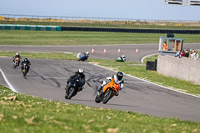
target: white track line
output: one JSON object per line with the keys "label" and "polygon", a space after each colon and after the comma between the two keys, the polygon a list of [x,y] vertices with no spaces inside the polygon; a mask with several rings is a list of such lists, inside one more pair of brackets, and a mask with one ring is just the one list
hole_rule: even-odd
{"label": "white track line", "polygon": [[[129,74],[125,74],[125,73],[123,74],[129,77],[137,79],[151,84],[164,88],[168,90],[174,91],[179,93],[191,96],[198,98],[200,98],[200,96],[195,95],[187,93],[177,90],[176,90],[172,88],[161,85],[151,82],[147,80],[136,77]],[[104,69],[110,70],[111,71],[116,72],[118,71],[108,68],[107,68],[103,66],[97,65],[99,64],[94,64],[90,62],[88,63],[91,64],[95,66],[100,67]]]}
{"label": "white track line", "polygon": [[18,92],[16,90],[11,84],[6,77],[4,73],[0,67],[0,71],[4,79],[8,85],[11,90],[15,92]]}
{"label": "white track line", "polygon": [[158,55],[158,53],[154,53],[156,54],[152,54],[145,56],[141,59],[141,63],[144,63],[144,59],[151,56]]}

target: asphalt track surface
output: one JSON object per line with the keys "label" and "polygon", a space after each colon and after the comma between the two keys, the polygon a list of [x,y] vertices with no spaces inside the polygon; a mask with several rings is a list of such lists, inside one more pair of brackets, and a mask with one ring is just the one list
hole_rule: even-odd
{"label": "asphalt track surface", "polygon": [[[154,116],[174,118],[178,118],[182,120],[187,120],[200,122],[200,98],[195,97],[185,94],[170,90],[163,87],[152,84],[129,76],[125,76],[125,84],[124,88],[117,97],[113,97],[106,105],[102,104],[103,103],[98,104],[94,101],[96,93],[96,86],[100,85],[100,82],[104,80],[108,76],[115,74],[115,72],[84,62],[73,61],[55,60],[30,59],[32,65],[30,71],[27,76],[27,79],[24,79],[20,70],[19,67],[15,69],[12,66],[12,58],[0,57],[0,67],[7,79],[16,91],[22,93],[30,95],[37,96],[47,99],[56,100],[69,103],[82,104],[95,107],[99,107],[108,108],[127,111],[132,111],[146,114]],[[85,70],[86,78],[87,82],[84,87],[84,90],[78,94],[70,100],[64,99],[65,93],[66,80],[81,66]],[[34,49],[36,47],[27,47],[21,46],[27,48],[31,51],[35,51],[46,52],[76,52],[82,49],[77,46],[74,46],[78,48],[61,47],[56,47],[42,48],[38,47]],[[157,52],[157,46],[153,44],[146,48],[140,51],[150,51],[141,55],[136,53],[137,58],[138,63],[143,55],[151,54]],[[11,46],[6,47],[9,50],[2,50],[3,46],[0,45],[1,51],[19,51]],[[125,45],[127,49],[126,53],[131,55],[128,51],[130,47],[136,46],[141,47],[137,45]],[[1,76],[0,74],[0,84],[8,86]],[[107,54],[105,58],[110,59],[114,58],[114,56],[110,56]],[[99,51],[100,53],[103,46],[95,46],[95,48],[100,47]],[[110,47],[119,48],[116,46],[107,46],[107,50]],[[84,46],[82,50],[89,49]],[[195,47],[196,50],[200,48]],[[59,51],[55,51],[56,48]],[[71,51],[72,48],[75,51]],[[149,50],[152,48],[154,50]],[[143,47],[146,47],[144,44]],[[121,49],[125,49],[124,47]]]}

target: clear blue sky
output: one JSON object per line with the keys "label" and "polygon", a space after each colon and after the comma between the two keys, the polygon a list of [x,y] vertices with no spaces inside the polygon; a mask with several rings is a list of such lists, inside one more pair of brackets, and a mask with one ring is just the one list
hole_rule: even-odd
{"label": "clear blue sky", "polygon": [[65,16],[88,17],[95,17],[118,18],[123,18],[144,19],[148,19],[171,20],[200,20],[200,6],[188,6],[168,5],[164,3],[164,0],[107,0],[0,0],[0,14],[20,14],[24,15],[59,16]]}

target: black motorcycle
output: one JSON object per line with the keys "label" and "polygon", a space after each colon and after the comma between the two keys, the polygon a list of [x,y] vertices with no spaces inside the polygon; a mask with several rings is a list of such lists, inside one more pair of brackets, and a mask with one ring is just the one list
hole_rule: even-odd
{"label": "black motorcycle", "polygon": [[82,80],[80,76],[77,76],[75,77],[69,81],[67,83],[65,90],[66,90],[66,94],[65,98],[68,99],[70,99],[77,94],[77,92],[81,91],[82,89]]}
{"label": "black motorcycle", "polygon": [[22,72],[25,79],[26,77],[26,76],[29,71],[30,67],[28,63],[23,63],[22,66]]}

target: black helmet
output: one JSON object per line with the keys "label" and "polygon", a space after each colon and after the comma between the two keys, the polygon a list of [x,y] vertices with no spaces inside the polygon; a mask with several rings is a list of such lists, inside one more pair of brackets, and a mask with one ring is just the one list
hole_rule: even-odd
{"label": "black helmet", "polygon": [[121,72],[117,72],[117,76],[116,74],[118,80],[121,80],[123,77],[123,73]]}
{"label": "black helmet", "polygon": [[29,60],[27,59],[26,57],[24,60],[25,62]]}

